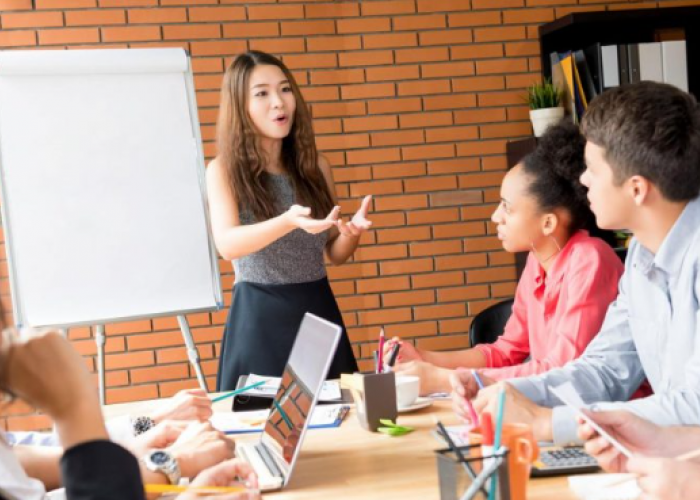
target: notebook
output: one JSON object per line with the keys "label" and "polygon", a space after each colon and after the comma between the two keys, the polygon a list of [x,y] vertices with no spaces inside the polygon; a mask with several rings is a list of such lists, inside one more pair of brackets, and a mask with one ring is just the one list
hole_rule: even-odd
{"label": "notebook", "polygon": [[[232,409],[235,412],[269,409],[272,405],[272,401],[277,392],[281,378],[279,377],[272,377],[250,374],[250,375],[240,375],[236,388],[237,389],[253,384],[257,382],[264,381],[264,385],[237,395],[233,398]],[[347,404],[352,402],[351,395],[346,391],[341,389],[338,380],[328,380],[324,382],[318,401],[319,404],[336,404],[343,403]]]}
{"label": "notebook", "polygon": [[283,373],[260,439],[254,443],[242,443],[236,447],[237,455],[248,462],[257,474],[260,491],[269,491],[283,488],[288,484],[296,462],[315,407],[341,335],[342,328],[310,313],[306,313],[301,324],[288,361]]}
{"label": "notebook", "polygon": [[[218,430],[227,434],[253,433],[262,431],[269,415],[270,410],[255,410],[257,411],[234,412],[218,412],[214,414],[210,420],[213,427]],[[309,424],[309,428],[321,428],[338,427],[346,415],[349,409],[347,405],[338,404],[336,405],[329,405],[317,406],[313,412]]]}
{"label": "notebook", "polygon": [[[634,475],[630,474],[595,474],[588,475],[569,477],[569,487],[577,497],[583,500],[632,500],[638,498],[642,493],[638,486]],[[624,478],[629,478],[629,481],[621,482]]]}

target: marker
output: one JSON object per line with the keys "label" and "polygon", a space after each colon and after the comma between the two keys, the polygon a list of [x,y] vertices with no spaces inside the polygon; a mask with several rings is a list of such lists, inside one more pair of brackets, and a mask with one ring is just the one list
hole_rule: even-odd
{"label": "marker", "polygon": [[400,348],[400,344],[399,342],[395,342],[392,347],[392,349],[390,353],[388,363],[387,363],[390,368],[393,367],[396,361],[398,353]]}
{"label": "marker", "polygon": [[212,399],[212,403],[214,403],[245,392],[251,390],[260,386],[264,385],[266,383],[265,379],[255,383],[233,391],[223,395],[217,397]]}
{"label": "marker", "polygon": [[378,360],[377,373],[383,373],[383,353],[385,338],[384,328],[382,327],[380,330],[379,342],[378,355]]}

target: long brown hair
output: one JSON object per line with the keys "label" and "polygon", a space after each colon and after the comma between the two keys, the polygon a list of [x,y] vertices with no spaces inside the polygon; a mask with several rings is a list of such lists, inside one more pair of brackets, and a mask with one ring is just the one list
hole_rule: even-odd
{"label": "long brown hair", "polygon": [[258,51],[250,51],[236,57],[226,71],[223,80],[217,130],[218,151],[233,195],[239,206],[250,209],[258,222],[280,214],[273,198],[266,185],[267,178],[263,175],[266,159],[256,130],[248,113],[249,87],[250,74],[257,65],[272,65],[281,69],[289,83],[296,101],[296,109],[292,127],[288,136],[283,139],[281,155],[282,166],[290,178],[299,203],[312,209],[314,218],[324,218],[334,205],[332,195],[318,164],[318,154],[315,143],[310,113],[294,78],[288,68],[274,56]]}

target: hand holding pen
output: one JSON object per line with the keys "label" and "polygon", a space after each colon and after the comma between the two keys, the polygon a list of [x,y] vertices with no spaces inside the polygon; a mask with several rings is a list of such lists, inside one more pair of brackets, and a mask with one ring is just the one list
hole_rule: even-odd
{"label": "hand holding pen", "polygon": [[470,370],[462,368],[458,368],[453,373],[451,377],[453,407],[458,416],[467,422],[478,425],[478,417],[471,401],[478,393],[484,387],[493,383],[491,379],[480,375],[474,370]]}
{"label": "hand holding pen", "polygon": [[402,341],[397,337],[393,337],[392,339],[385,343],[384,354],[387,359],[394,345],[398,344],[400,347],[400,353],[396,361],[396,362],[403,363],[416,360],[421,362],[423,358],[419,350],[411,343]]}

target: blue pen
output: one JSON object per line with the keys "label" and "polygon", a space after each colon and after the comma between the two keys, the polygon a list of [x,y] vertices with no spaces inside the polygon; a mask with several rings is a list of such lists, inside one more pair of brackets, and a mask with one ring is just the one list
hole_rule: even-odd
{"label": "blue pen", "polygon": [[485,386],[484,385],[480,377],[476,371],[477,370],[472,370],[472,374],[480,390],[483,390]]}
{"label": "blue pen", "polygon": [[222,395],[212,399],[212,403],[214,403],[245,392],[263,385],[267,382],[264,379],[258,382],[233,391],[229,393]]}
{"label": "blue pen", "polygon": [[[505,392],[504,388],[501,388],[498,395],[497,409],[496,422],[496,426],[494,434],[494,450],[499,450],[501,446],[503,422],[505,402]],[[491,486],[489,490],[489,500],[495,500],[496,480],[497,476],[494,474],[491,480]]]}

